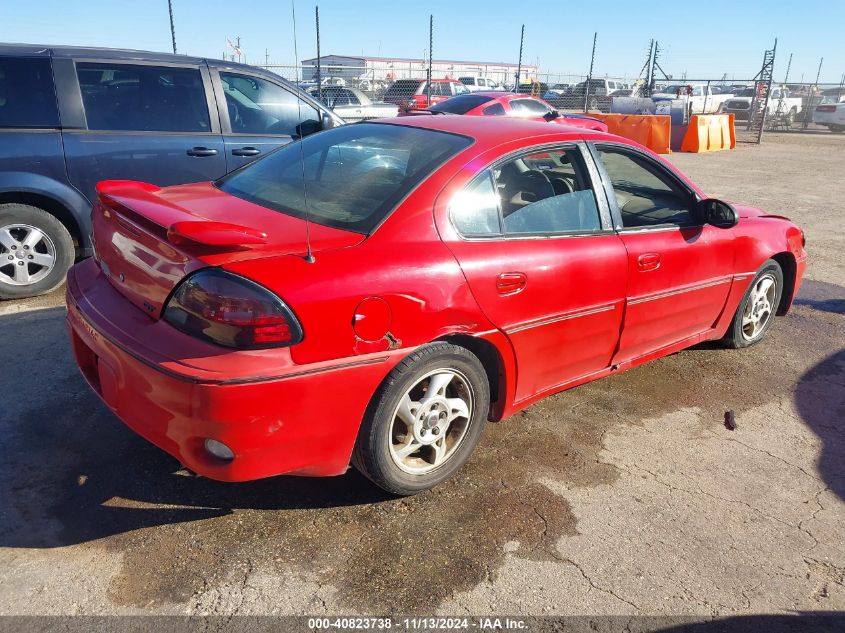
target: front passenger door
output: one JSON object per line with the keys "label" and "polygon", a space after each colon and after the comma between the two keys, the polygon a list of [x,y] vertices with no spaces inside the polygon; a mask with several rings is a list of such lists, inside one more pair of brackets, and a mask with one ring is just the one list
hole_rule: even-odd
{"label": "front passenger door", "polygon": [[625,315],[619,349],[614,358],[614,364],[634,360],[651,352],[695,336],[713,327],[725,304],[733,277],[734,263],[734,230],[718,228],[702,223],[695,210],[696,194],[665,167],[648,155],[629,146],[598,144],[595,149],[619,235],[627,251],[628,263],[628,280]]}

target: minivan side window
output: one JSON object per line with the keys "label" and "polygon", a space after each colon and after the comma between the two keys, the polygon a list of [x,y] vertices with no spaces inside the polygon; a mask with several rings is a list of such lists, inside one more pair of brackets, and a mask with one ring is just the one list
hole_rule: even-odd
{"label": "minivan side window", "polygon": [[219,72],[223,86],[232,132],[238,134],[297,135],[297,126],[302,122],[309,121],[320,122],[320,115],[316,109],[286,89],[269,81],[257,77],[227,72]]}
{"label": "minivan side window", "polygon": [[0,128],[59,128],[59,120],[50,62],[47,58],[26,58],[0,57]]}
{"label": "minivan side window", "polygon": [[210,132],[210,122],[205,91],[199,69],[142,65],[78,62],[76,66],[88,129],[108,131]]}

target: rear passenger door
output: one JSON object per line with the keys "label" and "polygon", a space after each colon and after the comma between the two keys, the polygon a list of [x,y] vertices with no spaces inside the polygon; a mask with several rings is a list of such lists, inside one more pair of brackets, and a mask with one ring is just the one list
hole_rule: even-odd
{"label": "rear passenger door", "polygon": [[[228,172],[238,168],[299,137],[320,130],[322,113],[310,102],[303,99],[294,91],[283,85],[253,74],[221,66],[211,69],[223,133]],[[338,96],[332,89],[332,97]]]}
{"label": "rear passenger door", "polygon": [[[216,179],[226,173],[223,143],[206,67],[198,64],[130,63],[122,61],[77,59],[72,63],[58,64],[57,84],[65,87],[61,96],[64,123],[68,109],[78,118],[79,130],[64,125],[63,137],[69,180],[92,201],[96,183],[102,180],[121,179],[139,180],[163,186]],[[78,82],[58,78],[60,73],[74,73]],[[82,109],[74,112],[73,103],[80,100]],[[68,94],[76,89],[80,90],[78,95]]]}

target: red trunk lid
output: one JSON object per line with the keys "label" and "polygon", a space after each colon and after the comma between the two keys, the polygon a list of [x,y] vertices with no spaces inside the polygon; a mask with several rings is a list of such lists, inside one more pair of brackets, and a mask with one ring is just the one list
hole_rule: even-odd
{"label": "red trunk lid", "polygon": [[[130,301],[153,317],[158,318],[171,291],[187,274],[206,266],[219,266],[236,261],[286,254],[306,255],[306,223],[302,220],[246,201],[221,191],[210,183],[182,185],[162,189],[150,184],[132,181],[105,181],[98,184],[98,197],[93,210],[93,239],[98,263],[114,287]],[[359,244],[366,236],[313,223],[310,224],[311,251],[341,248]]]}

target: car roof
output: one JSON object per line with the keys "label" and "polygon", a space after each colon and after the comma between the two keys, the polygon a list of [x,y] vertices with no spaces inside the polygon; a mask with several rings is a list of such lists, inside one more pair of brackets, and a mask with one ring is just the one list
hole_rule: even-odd
{"label": "car roof", "polygon": [[394,118],[373,119],[367,123],[389,124],[420,128],[457,134],[473,138],[480,143],[492,147],[509,141],[539,137],[546,137],[537,142],[554,142],[570,140],[580,140],[585,136],[589,136],[591,140],[608,140],[631,144],[621,137],[579,128],[558,125],[550,126],[547,122],[527,120],[515,117],[480,117],[453,115],[431,115],[429,116],[413,116]]}
{"label": "car roof", "polygon": [[130,49],[57,45],[26,44],[18,43],[0,43],[0,55],[29,55],[50,54],[55,57],[81,57],[93,59],[101,59],[135,61],[146,61],[168,63],[199,64],[205,61],[234,68],[240,68],[254,72],[268,72],[263,69],[245,64],[212,58],[196,57],[187,55]]}

